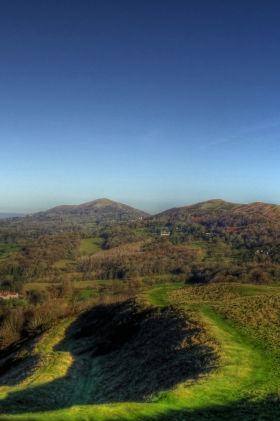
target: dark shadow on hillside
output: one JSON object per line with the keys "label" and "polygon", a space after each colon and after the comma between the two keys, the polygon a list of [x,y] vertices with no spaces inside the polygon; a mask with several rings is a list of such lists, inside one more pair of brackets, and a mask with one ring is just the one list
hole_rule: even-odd
{"label": "dark shadow on hillside", "polygon": [[152,395],[171,388],[177,384],[189,380],[194,380],[213,368],[216,363],[216,355],[203,330],[196,322],[189,320],[172,307],[162,309],[148,308],[140,308],[132,299],[122,303],[98,306],[82,315],[68,328],[64,340],[56,346],[56,351],[66,351],[72,354],[74,361],[65,376],[48,383],[28,388],[22,391],[10,393],[6,399],[0,402],[0,413],[19,413],[52,410],[78,405],[134,401],[143,402]]}
{"label": "dark shadow on hillside", "polygon": [[21,382],[30,376],[35,369],[38,365],[40,359],[39,355],[34,354],[33,351],[36,341],[36,339],[25,339],[27,340],[22,340],[5,349],[0,351],[0,386],[13,386]]}

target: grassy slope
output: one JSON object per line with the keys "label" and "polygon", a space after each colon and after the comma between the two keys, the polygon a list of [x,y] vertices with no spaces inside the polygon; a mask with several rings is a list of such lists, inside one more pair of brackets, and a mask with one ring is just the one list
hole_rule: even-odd
{"label": "grassy slope", "polygon": [[[197,303],[186,306],[191,308],[201,320],[204,325],[208,328],[208,332],[221,344],[222,354],[221,368],[216,374],[209,377],[208,381],[190,388],[187,394],[195,393],[191,396],[192,406],[194,406],[197,400],[198,406],[206,404],[211,406],[216,402],[222,403],[243,398],[251,393],[262,395],[271,392],[275,392],[275,386],[277,383],[276,374],[273,365],[273,355],[268,355],[267,350],[261,349],[258,344],[245,334],[242,329],[231,322],[222,318],[208,303]],[[171,286],[154,288],[150,292],[150,299],[158,305],[165,305],[171,300],[167,298],[165,291],[171,288]],[[247,286],[246,294],[249,294]],[[263,291],[265,294],[265,287]]]}
{"label": "grassy slope", "polygon": [[[91,390],[90,383],[94,382],[94,366],[88,368],[88,376],[81,378],[77,377],[73,383],[67,408],[50,412],[16,415],[0,415],[0,420],[97,420],[148,420],[159,419],[168,420],[240,419],[246,420],[267,419],[273,420],[279,419],[280,414],[275,407],[263,403],[258,408],[258,401],[241,404],[241,399],[252,397],[265,400],[266,396],[275,391],[276,380],[274,375],[271,360],[254,342],[232,323],[223,319],[206,303],[192,304],[192,310],[207,328],[211,336],[215,337],[221,348],[221,361],[220,368],[187,388],[180,384],[175,390],[163,394],[157,402],[149,403],[135,403],[131,402],[116,404],[71,406],[71,402],[77,402],[77,394],[85,398],[86,391]],[[29,378],[18,386],[1,388],[1,397],[4,398],[6,394],[16,390],[35,387],[63,377],[72,363],[71,353],[53,351],[55,344],[60,342],[70,321],[61,323],[59,330],[51,331],[38,345],[38,350],[44,357],[44,364]],[[163,306],[170,303],[170,297],[167,293],[179,285],[153,287],[145,297],[155,305]]]}

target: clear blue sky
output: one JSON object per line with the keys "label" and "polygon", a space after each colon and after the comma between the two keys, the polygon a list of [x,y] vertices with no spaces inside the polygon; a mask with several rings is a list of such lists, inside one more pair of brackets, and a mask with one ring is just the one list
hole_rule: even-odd
{"label": "clear blue sky", "polygon": [[64,203],[78,203],[102,197],[109,197],[149,211],[153,211],[217,197],[239,202],[263,201],[280,203],[280,1],[152,0],[0,0],[0,211],[33,211]]}

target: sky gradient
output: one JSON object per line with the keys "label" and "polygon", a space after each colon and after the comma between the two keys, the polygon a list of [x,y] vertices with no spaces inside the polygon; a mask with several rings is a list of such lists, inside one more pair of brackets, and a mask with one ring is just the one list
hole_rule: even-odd
{"label": "sky gradient", "polygon": [[154,0],[39,0],[0,0],[0,212],[32,212],[60,204],[79,203],[102,197],[111,198],[151,212],[213,198],[239,202],[262,201],[280,203],[280,1]]}

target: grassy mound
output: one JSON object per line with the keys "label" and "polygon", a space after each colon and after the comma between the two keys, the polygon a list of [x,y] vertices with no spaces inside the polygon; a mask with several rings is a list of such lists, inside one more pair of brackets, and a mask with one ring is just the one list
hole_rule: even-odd
{"label": "grassy mound", "polygon": [[[230,283],[196,287],[174,285],[159,285],[139,294],[142,303],[131,300],[115,304],[98,306],[84,313],[74,320],[65,320],[44,335],[36,345],[35,350],[41,357],[40,367],[17,385],[0,387],[0,419],[4,421],[125,421],[174,421],[261,420],[280,420],[279,386],[279,286],[261,286]],[[215,342],[208,340],[209,336],[215,338]]]}
{"label": "grassy mound", "polygon": [[168,390],[180,383],[191,383],[216,365],[217,356],[202,327],[195,321],[186,319],[184,313],[170,306],[164,308],[144,307],[131,300],[121,303],[98,306],[84,313],[69,326],[64,337],[54,348],[54,354],[58,356],[66,353],[71,356],[72,362],[64,375],[47,382],[8,393],[5,400],[1,400],[0,407],[2,413],[21,413],[32,410],[31,412],[67,408],[74,405],[79,405],[105,403],[154,401],[162,391]]}

